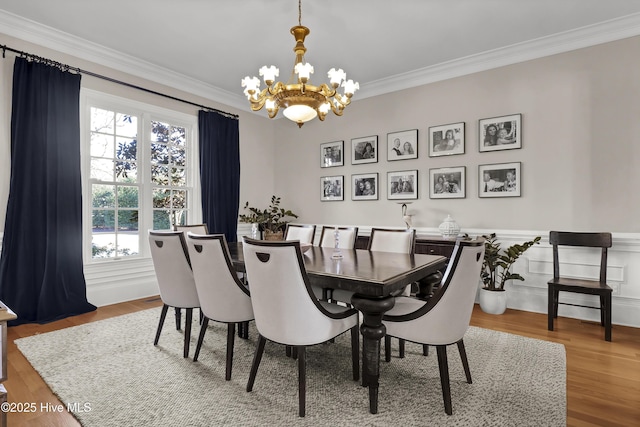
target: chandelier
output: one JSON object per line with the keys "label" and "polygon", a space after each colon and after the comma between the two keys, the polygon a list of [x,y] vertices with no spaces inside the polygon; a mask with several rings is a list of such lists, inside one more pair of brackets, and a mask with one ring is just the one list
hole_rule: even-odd
{"label": "chandelier", "polygon": [[[297,26],[292,27],[290,31],[297,43],[294,48],[295,56],[295,64],[288,83],[274,82],[279,75],[279,69],[274,66],[264,66],[260,68],[259,75],[263,77],[266,87],[260,91],[260,80],[256,77],[245,76],[241,83],[253,111],[258,111],[266,105],[266,109],[270,118],[274,118],[282,107],[284,116],[297,123],[299,127],[316,117],[323,121],[330,109],[338,116],[342,115],[345,107],[350,104],[354,92],[359,89],[359,84],[351,80],[346,80],[346,73],[341,69],[332,68],[328,73],[330,85],[324,83],[319,86],[310,85],[310,76],[314,71],[313,66],[304,60],[304,54],[306,50],[304,43],[305,38],[310,32],[309,28],[301,25],[301,0],[299,0],[299,21]],[[343,94],[336,92],[339,87],[345,88]]]}

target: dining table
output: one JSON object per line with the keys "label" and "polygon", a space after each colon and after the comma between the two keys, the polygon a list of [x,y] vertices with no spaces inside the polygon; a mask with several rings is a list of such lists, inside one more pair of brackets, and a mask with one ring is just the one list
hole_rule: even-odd
{"label": "dining table", "polygon": [[[307,274],[311,284],[322,288],[347,290],[354,293],[351,302],[354,307],[362,313],[363,319],[360,329],[363,338],[362,349],[362,386],[369,388],[369,412],[375,415],[378,411],[378,397],[380,370],[380,343],[385,334],[385,327],[382,322],[383,314],[393,308],[395,301],[394,296],[408,285],[426,280],[429,276],[445,268],[448,259],[439,255],[407,254],[357,249],[338,249],[312,246],[304,250],[303,257]],[[244,261],[241,241],[228,244],[232,262],[237,271],[244,272]]]}

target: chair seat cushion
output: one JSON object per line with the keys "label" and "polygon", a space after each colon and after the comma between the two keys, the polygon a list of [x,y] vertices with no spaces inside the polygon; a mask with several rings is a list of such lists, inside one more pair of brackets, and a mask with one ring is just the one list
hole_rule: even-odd
{"label": "chair seat cushion", "polygon": [[385,313],[384,317],[386,318],[394,316],[402,316],[407,314],[412,313],[423,307],[427,303],[423,300],[420,300],[415,298],[403,296],[395,297],[395,303],[392,309]]}
{"label": "chair seat cushion", "polygon": [[571,291],[572,288],[579,289],[588,289],[598,293],[601,292],[611,292],[612,288],[606,284],[595,280],[568,278],[560,277],[548,281],[548,285],[550,285],[563,290]]}

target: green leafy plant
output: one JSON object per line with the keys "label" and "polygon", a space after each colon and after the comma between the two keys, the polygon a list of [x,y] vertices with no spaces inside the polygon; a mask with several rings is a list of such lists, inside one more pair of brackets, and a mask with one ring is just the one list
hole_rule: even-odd
{"label": "green leafy plant", "polygon": [[524,279],[520,274],[510,272],[511,267],[522,254],[532,246],[539,243],[541,236],[535,238],[522,244],[515,244],[503,250],[501,249],[501,245],[497,240],[496,233],[481,236],[485,239],[485,252],[481,274],[481,278],[485,289],[492,290],[504,290],[504,286],[507,280],[515,280],[524,281]]}
{"label": "green leafy plant", "polygon": [[285,225],[290,222],[290,218],[298,218],[298,215],[294,213],[290,210],[286,210],[280,207],[281,197],[272,196],[270,205],[265,209],[261,209],[250,207],[248,201],[243,208],[251,213],[239,215],[239,221],[245,223],[258,223],[261,231],[269,230],[274,233],[284,229]]}

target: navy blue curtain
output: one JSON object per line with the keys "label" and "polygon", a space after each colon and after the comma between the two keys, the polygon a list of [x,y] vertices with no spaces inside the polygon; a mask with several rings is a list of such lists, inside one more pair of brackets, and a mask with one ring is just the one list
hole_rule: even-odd
{"label": "navy blue curtain", "polygon": [[90,311],[97,308],[87,302],[82,256],[82,227],[79,108],[80,75],[69,73],[48,65],[16,58],[14,66],[11,129],[11,169],[10,188],[0,262],[0,299],[17,313],[18,319],[9,324],[43,323]]}
{"label": "navy blue curtain", "polygon": [[239,202],[240,176],[239,131],[238,120],[215,112],[209,112],[201,110],[198,117],[199,121],[199,146],[203,220],[207,225],[210,233],[224,233],[228,242],[237,242],[237,226]]}

